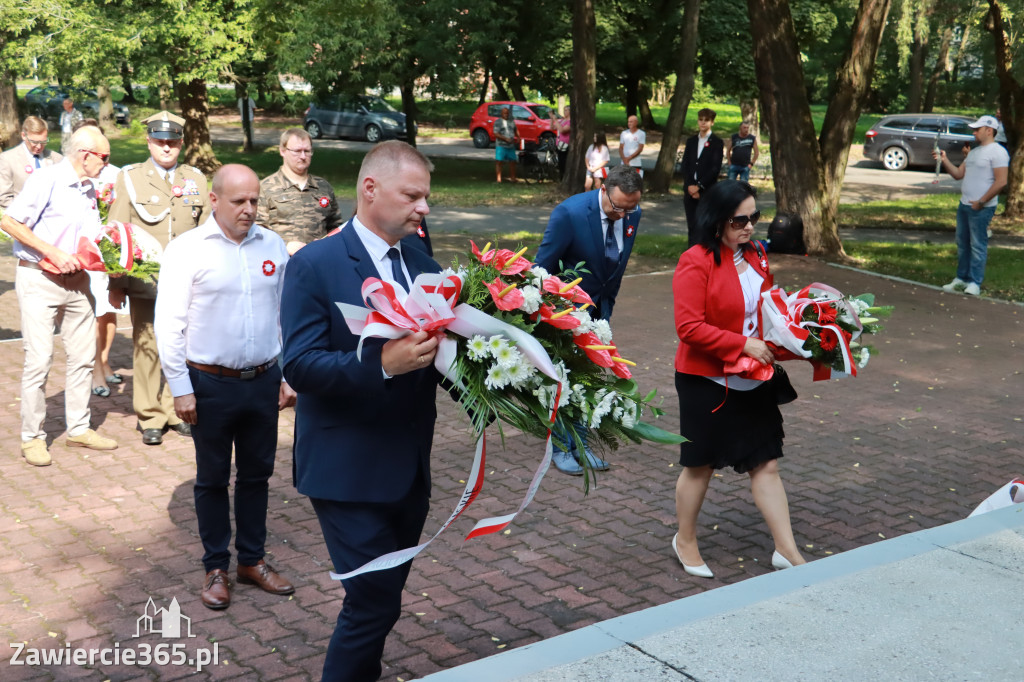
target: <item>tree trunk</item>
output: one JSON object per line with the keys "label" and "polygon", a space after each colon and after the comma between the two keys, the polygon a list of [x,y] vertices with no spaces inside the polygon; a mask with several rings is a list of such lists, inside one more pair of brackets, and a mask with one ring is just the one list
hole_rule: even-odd
{"label": "tree trunk", "polygon": [[179,89],[166,81],[161,81],[158,86],[159,105],[161,110],[169,110],[172,108],[171,103],[172,94],[178,96],[180,103],[181,94],[177,90]]}
{"label": "tree trunk", "polygon": [[750,132],[755,136],[760,138],[759,103],[758,98],[740,99],[741,119],[750,125]]}
{"label": "tree trunk", "polygon": [[17,106],[16,81],[15,72],[3,70],[0,73],[0,149],[5,148],[18,138],[19,120]]}
{"label": "tree trunk", "polygon": [[517,101],[526,101],[527,99],[524,92],[522,79],[518,74],[514,74],[509,77],[509,87],[513,96],[514,96]]}
{"label": "tree trunk", "polygon": [[501,79],[497,74],[493,74],[492,78],[496,93],[496,99],[500,101],[507,101],[511,99]]}
{"label": "tree trunk", "polygon": [[222,166],[212,148],[208,118],[209,106],[206,83],[201,78],[177,84],[182,115],[185,120],[184,131],[184,156],[187,163],[196,167],[209,176]]}
{"label": "tree trunk", "polygon": [[892,0],[861,0],[854,23],[854,28],[844,60],[838,69],[834,95],[827,109],[820,139],[821,158],[825,192],[822,198],[822,219],[819,234],[812,234],[807,241],[809,252],[835,257],[846,257],[839,237],[837,219],[841,189],[856,125],[869,92],[882,36]]}
{"label": "tree trunk", "polygon": [[134,90],[132,82],[130,66],[127,61],[122,61],[120,67],[121,84],[125,94],[122,102],[126,104],[137,104],[138,102],[134,94]]}
{"label": "tree trunk", "polygon": [[625,92],[625,101],[626,117],[637,115],[639,108],[639,89],[640,83],[639,78],[630,72],[627,72],[623,80]]}
{"label": "tree trunk", "polygon": [[592,142],[596,126],[596,20],[593,0],[572,0],[572,52],[573,56],[572,91],[572,112],[571,141],[566,169],[560,188],[565,194],[574,194],[583,191],[586,173],[585,158],[586,149]]}
{"label": "tree trunk", "polygon": [[478,102],[478,106],[484,104],[484,102],[488,101],[488,93],[490,85],[490,76],[491,72],[489,68],[486,68],[484,72],[484,78]]}
{"label": "tree trunk", "polygon": [[960,44],[952,67],[951,76],[952,82],[958,82],[959,70],[965,56],[970,36],[971,24],[967,23],[960,26],[961,30],[961,35]]}
{"label": "tree trunk", "polygon": [[414,79],[408,79],[402,84],[401,91],[403,111],[406,117],[406,125],[407,141],[410,145],[415,147],[417,145],[416,136],[416,122],[418,112],[414,92]]}
{"label": "tree trunk", "polygon": [[642,123],[641,124],[643,128],[649,131],[654,130],[660,130],[661,128],[654,119],[649,103],[647,95],[647,90],[646,86],[641,86],[639,97],[639,115]]}
{"label": "tree trunk", "polygon": [[1011,145],[1012,154],[1007,183],[1005,217],[1017,220],[1024,218],[1024,90],[1013,74],[1012,54],[1007,33],[1005,29],[999,0],[989,0],[989,14],[986,26],[993,36],[995,52],[995,64],[999,85],[999,97],[1002,121]]}
{"label": "tree trunk", "polygon": [[915,35],[912,45],[909,67],[909,84],[907,104],[905,111],[915,113],[920,112],[922,104],[925,59],[927,54],[927,37],[920,38]]}
{"label": "tree trunk", "polygon": [[254,148],[253,143],[253,139],[252,122],[250,118],[250,110],[248,104],[249,97],[247,84],[240,81],[236,81],[235,86],[235,94],[236,100],[242,102],[241,115],[243,134],[243,152],[252,152]]}
{"label": "tree trunk", "polygon": [[103,84],[97,85],[97,93],[99,105],[98,120],[100,128],[108,134],[112,130],[116,129],[116,122],[114,115],[113,102],[109,86]]}
{"label": "tree trunk", "polygon": [[788,0],[747,0],[750,25],[754,27],[753,46],[755,69],[765,123],[772,135],[770,149],[775,186],[777,210],[781,213],[797,214],[803,219],[807,246],[810,253],[841,256],[841,247],[836,236],[836,215],[824,212],[825,181],[807,95],[801,57]]}
{"label": "tree trunk", "polygon": [[943,72],[946,71],[950,45],[952,40],[952,27],[946,27],[943,32],[941,43],[931,75],[929,79],[922,108],[922,112],[930,113],[933,111],[938,82]]}
{"label": "tree trunk", "polygon": [[657,192],[668,192],[672,180],[678,147],[682,139],[682,132],[689,104],[691,100],[695,77],[695,62],[697,53],[700,0],[685,0],[681,41],[677,57],[676,84],[672,94],[668,119],[665,126],[661,148],[648,185],[651,190]]}

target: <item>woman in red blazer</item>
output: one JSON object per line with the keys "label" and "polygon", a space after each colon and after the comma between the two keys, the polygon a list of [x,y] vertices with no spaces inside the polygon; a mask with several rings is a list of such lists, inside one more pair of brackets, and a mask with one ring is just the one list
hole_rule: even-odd
{"label": "woman in red blazer", "polygon": [[776,545],[771,565],[779,569],[806,562],[799,553],[792,531],[786,495],[776,460],[782,456],[783,426],[774,391],[769,383],[726,374],[725,367],[746,355],[766,365],[775,359],[769,347],[760,339],[760,294],[773,286],[764,251],[751,243],[754,226],[761,214],[756,209],[754,188],[742,181],[727,181],[715,184],[701,200],[697,218],[699,242],[681,255],[673,280],[675,323],[680,342],[675,358],[676,384],[680,407],[680,433],[690,440],[681,445],[680,463],[683,467],[675,491],[679,529],[672,546],[686,573],[701,577],[714,577],[701,557],[696,536],[698,515],[714,470],[729,466],[750,476],[753,499],[764,517]]}

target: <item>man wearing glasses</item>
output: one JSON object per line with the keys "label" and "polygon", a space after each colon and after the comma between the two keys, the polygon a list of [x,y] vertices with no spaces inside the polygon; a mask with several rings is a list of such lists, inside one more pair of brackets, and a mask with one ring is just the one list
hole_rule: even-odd
{"label": "man wearing glasses", "polygon": [[[582,280],[579,286],[593,299],[595,305],[588,309],[593,318],[606,321],[610,320],[615,301],[635,238],[641,216],[642,179],[636,167],[621,164],[610,170],[603,186],[599,189],[572,196],[557,206],[551,215],[534,263],[554,275],[583,261],[585,270],[578,273]],[[556,451],[552,459],[559,470],[576,476],[583,473],[575,443],[570,441],[566,452]],[[585,429],[579,427],[578,431],[590,468],[599,471],[608,469],[608,463],[596,457],[586,446]]]}
{"label": "man wearing glasses", "polygon": [[[110,220],[129,223],[149,233],[165,248],[172,239],[200,224],[209,213],[207,179],[199,169],[178,163],[183,141],[184,119],[167,111],[162,111],[142,121],[147,125],[147,140],[151,158],[142,163],[125,166],[117,177],[114,188],[115,199],[109,214]],[[129,277],[110,278],[110,304],[116,309],[121,308],[127,295],[133,328],[133,405],[144,445],[160,445],[167,429],[189,436],[191,428],[175,414],[172,396],[162,378],[153,326],[157,284]]]}
{"label": "man wearing glasses", "polygon": [[[58,317],[62,315],[61,332],[67,358],[64,393],[67,446],[104,450],[117,449],[117,443],[96,433],[90,427],[91,412],[89,408],[96,343],[94,308],[87,275],[74,255],[80,238],[94,239],[100,227],[95,181],[109,160],[110,144],[97,127],[83,127],[69,138],[69,153],[61,163],[33,172],[0,221],[0,226],[14,241],[13,252],[18,261],[15,283],[21,314],[21,328],[25,352],[21,394],[21,451],[28,464],[44,467],[52,463],[43,427],[46,415],[46,381],[52,364],[54,335]],[[60,272],[54,275],[40,263],[45,260],[45,266]]]}
{"label": "man wearing glasses", "polygon": [[48,126],[44,120],[35,116],[28,116],[23,123],[21,131],[22,144],[0,154],[0,209],[6,209],[22,189],[28,177],[39,169],[57,164],[62,160],[61,154],[46,149],[48,138]]}
{"label": "man wearing glasses", "polygon": [[311,137],[303,128],[289,128],[281,134],[279,151],[284,162],[279,170],[261,181],[257,223],[274,231],[285,240],[289,254],[293,254],[304,245],[325,236],[344,222],[333,188],[324,178],[308,174],[313,152]]}

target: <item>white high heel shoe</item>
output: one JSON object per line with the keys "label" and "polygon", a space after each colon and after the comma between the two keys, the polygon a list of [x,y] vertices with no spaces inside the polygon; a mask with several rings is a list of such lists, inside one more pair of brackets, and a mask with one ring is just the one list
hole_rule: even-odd
{"label": "white high heel shoe", "polygon": [[683,561],[676,544],[678,533],[673,536],[672,542],[672,546],[679,561],[683,567],[685,572],[696,577],[707,578],[715,578],[712,572],[708,567],[706,563],[704,563],[699,566],[689,566]]}
{"label": "white high heel shoe", "polygon": [[772,564],[773,568],[780,570],[794,567],[792,563],[776,550],[773,554],[772,559]]}

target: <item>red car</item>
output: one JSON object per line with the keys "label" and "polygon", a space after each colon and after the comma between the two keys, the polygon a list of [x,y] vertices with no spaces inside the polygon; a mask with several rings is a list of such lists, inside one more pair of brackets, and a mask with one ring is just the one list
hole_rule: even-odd
{"label": "red car", "polygon": [[493,129],[494,120],[501,117],[501,109],[507,106],[512,108],[510,116],[515,121],[519,137],[528,142],[539,143],[541,139],[546,137],[555,138],[555,133],[551,127],[550,116],[553,109],[547,105],[529,102],[507,101],[495,101],[481,104],[471,118],[469,130],[476,148],[486,148],[494,142]]}

